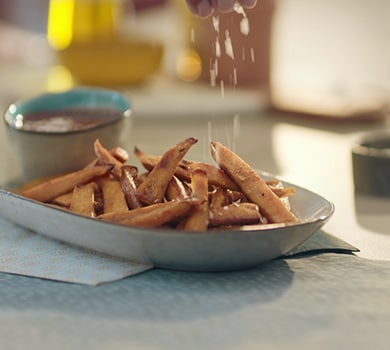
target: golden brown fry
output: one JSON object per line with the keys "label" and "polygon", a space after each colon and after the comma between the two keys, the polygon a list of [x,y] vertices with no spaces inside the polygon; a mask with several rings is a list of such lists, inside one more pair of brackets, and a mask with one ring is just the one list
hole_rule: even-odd
{"label": "golden brown fry", "polygon": [[146,153],[142,151],[136,146],[134,148],[134,154],[138,160],[139,160],[146,170],[151,171],[158,163],[161,159],[161,156],[154,156]]}
{"label": "golden brown fry", "polygon": [[168,223],[177,221],[187,214],[198,201],[191,199],[187,199],[153,204],[148,206],[127,211],[127,212],[105,214],[99,217],[99,219],[115,222],[128,225],[147,227],[159,227]]}
{"label": "golden brown fry", "polygon": [[228,189],[235,190],[239,189],[237,185],[222,169],[218,168],[212,164],[207,163],[190,161],[184,159],[179,165],[176,171],[177,176],[180,178],[187,179],[187,177],[191,175],[194,169],[201,169],[207,173],[209,185],[212,185]]}
{"label": "golden brown fry", "polygon": [[216,141],[211,143],[211,154],[221,168],[211,164],[185,160],[184,156],[197,140],[189,137],[168,150],[161,156],[151,156],[135,148],[135,155],[149,172],[138,175],[138,167],[123,164],[128,160],[128,153],[118,146],[109,151],[96,139],[94,147],[97,158],[83,169],[72,173],[37,180],[29,183],[17,191],[21,195],[81,214],[128,225],[148,227],[167,227],[192,231],[205,231],[211,228],[219,230],[235,227],[239,229],[250,229],[254,227],[287,224],[299,221],[290,210],[288,197],[295,193],[295,188],[284,188],[278,179],[264,181],[252,168],[233,152]]}
{"label": "golden brown fry", "polygon": [[179,200],[162,203],[160,203],[161,206],[157,207],[153,211],[135,216],[132,219],[123,221],[123,224],[140,226],[145,227],[159,227],[168,223],[177,221],[190,212],[195,203],[194,201],[188,200]]}
{"label": "golden brown fry", "polygon": [[120,179],[121,173],[121,168],[123,164],[122,162],[117,159],[102,145],[98,139],[96,139],[94,145],[94,147],[95,153],[98,159],[99,164],[106,165],[113,165],[112,174],[119,179]]}
{"label": "golden brown fry", "polygon": [[107,177],[100,180],[99,184],[101,188],[103,197],[103,209],[104,213],[113,212],[120,212],[125,211],[129,209],[127,203],[124,192],[122,190],[120,182],[115,178],[111,177]]}
{"label": "golden brown fry", "polygon": [[140,202],[146,204],[151,204],[161,202],[167,189],[168,184],[172,177],[175,171],[177,166],[191,147],[191,146],[198,141],[194,138],[187,138],[187,139],[177,144],[164,153],[164,154],[145,179],[139,186],[137,190],[137,197]]}
{"label": "golden brown fry", "polygon": [[51,180],[41,183],[33,187],[17,192],[21,195],[42,202],[48,202],[61,195],[68,192],[73,191],[74,187],[78,186],[104,176],[108,174],[114,166],[110,165],[105,165],[103,166],[89,167],[51,179]]}
{"label": "golden brown fry", "polygon": [[69,208],[71,201],[72,201],[73,191],[66,193],[57,197],[52,200],[52,203],[60,206]]}
{"label": "golden brown fry", "polygon": [[233,203],[222,207],[216,208],[211,208],[209,215],[209,226],[219,226],[238,225],[242,225],[255,224],[259,223],[261,218],[258,206],[253,203],[245,203],[237,204]]}
{"label": "golden brown fry", "polygon": [[[118,146],[110,150],[109,153],[117,160],[123,164],[128,160],[129,156],[127,151]],[[90,162],[85,166],[88,167],[92,167],[94,166],[107,164],[107,161],[102,162],[99,158],[96,158]]]}
{"label": "golden brown fry", "polygon": [[193,208],[182,227],[184,230],[191,231],[206,231],[208,227],[209,210],[208,193],[208,182],[207,173],[202,169],[196,169],[193,171],[191,183],[192,189],[192,197],[199,201],[199,204]]}
{"label": "golden brown fry", "polygon": [[122,172],[120,182],[122,190],[126,198],[128,207],[132,209],[140,208],[142,205],[138,200],[136,194],[136,190],[137,188],[136,183],[136,179],[138,175],[138,171],[137,167],[128,165],[124,165],[122,168]]}
{"label": "golden brown fry", "polygon": [[25,191],[36,186],[54,179],[61,176],[65,175],[67,174],[57,174],[55,175],[42,177],[35,179],[32,180],[20,187],[17,191],[19,193],[23,191]]}
{"label": "golden brown fry", "polygon": [[[207,172],[209,185],[213,185],[234,190],[238,190],[238,186],[232,180],[222,169],[218,168],[212,164],[205,163],[192,161],[183,159],[178,165],[174,173],[177,177],[183,181],[191,181],[191,175],[194,169],[200,168]],[[150,155],[140,150],[140,149],[135,146],[134,153],[137,158],[145,168],[150,171],[154,168],[161,158],[161,156],[156,156]]]}
{"label": "golden brown fry", "polygon": [[245,198],[245,195],[240,191],[226,189],[228,190],[226,190],[229,200],[230,203],[237,202],[245,202],[249,201]]}
{"label": "golden brown fry", "polygon": [[96,216],[95,209],[94,195],[96,186],[96,184],[91,182],[87,184],[78,186],[75,187],[72,193],[72,199],[69,208],[72,212],[87,216],[94,217]]}
{"label": "golden brown fry", "polygon": [[288,197],[293,195],[295,192],[295,188],[291,187],[283,188],[285,187],[278,187],[270,186],[271,190],[280,198]]}
{"label": "golden brown fry", "polygon": [[229,203],[229,200],[228,195],[225,189],[221,187],[216,187],[209,195],[209,205],[211,209],[217,208],[221,208]]}
{"label": "golden brown fry", "polygon": [[234,180],[248,199],[250,201],[258,205],[260,210],[269,221],[273,223],[278,223],[282,222],[289,223],[295,223],[299,221],[295,216],[273,192],[261,177],[249,165],[233,152],[218,142],[211,142],[211,154],[220,167],[225,170],[228,175]]}
{"label": "golden brown fry", "polygon": [[124,149],[118,146],[111,149],[110,148],[109,152],[112,156],[123,164],[127,162],[129,158],[129,156],[128,152]]}
{"label": "golden brown fry", "polygon": [[182,181],[180,180],[175,176],[173,176],[168,184],[168,185],[165,196],[168,201],[187,198],[188,196],[186,189]]}
{"label": "golden brown fry", "polygon": [[95,208],[96,216],[101,215],[103,212],[104,214],[104,201],[102,193],[100,188],[100,186],[96,192],[95,190],[94,198],[95,204]]}

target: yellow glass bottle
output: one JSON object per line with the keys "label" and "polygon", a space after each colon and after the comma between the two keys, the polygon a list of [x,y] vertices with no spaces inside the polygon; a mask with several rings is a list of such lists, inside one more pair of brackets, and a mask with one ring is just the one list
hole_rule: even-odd
{"label": "yellow glass bottle", "polygon": [[118,25],[120,21],[120,1],[116,0],[51,0],[49,6],[48,29],[48,39],[50,44],[56,49],[60,50],[68,48],[71,44],[78,43],[84,43],[96,40],[103,40],[112,39],[118,35]]}
{"label": "yellow glass bottle", "polygon": [[99,85],[126,85],[140,84],[159,70],[162,60],[163,48],[160,43],[153,42],[134,36],[124,35],[121,30],[123,0],[50,0],[47,31],[47,35],[50,45],[56,50],[59,61],[69,70],[76,80],[84,84]]}

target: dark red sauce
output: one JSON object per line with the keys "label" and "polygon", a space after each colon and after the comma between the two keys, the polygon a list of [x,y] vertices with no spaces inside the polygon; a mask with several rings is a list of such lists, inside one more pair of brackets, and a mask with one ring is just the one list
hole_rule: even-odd
{"label": "dark red sauce", "polygon": [[109,109],[75,108],[70,109],[49,111],[43,111],[23,114],[23,118],[19,120],[17,128],[22,130],[46,133],[63,133],[79,131],[93,128],[115,122],[123,117],[123,112],[117,109]]}

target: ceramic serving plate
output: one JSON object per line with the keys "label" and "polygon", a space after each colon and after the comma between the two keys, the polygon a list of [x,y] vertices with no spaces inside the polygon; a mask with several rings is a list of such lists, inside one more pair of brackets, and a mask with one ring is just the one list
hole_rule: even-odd
{"label": "ceramic serving plate", "polygon": [[[115,224],[67,212],[17,195],[4,189],[0,189],[0,216],[38,233],[70,244],[95,250],[99,252],[130,259],[140,263],[151,264],[157,267],[191,271],[223,271],[234,270],[252,267],[278,257],[288,252],[303,242],[324,225],[334,212],[334,206],[328,200],[306,189],[286,182],[282,182],[286,187],[293,186],[297,190],[290,200],[293,211],[302,223],[286,226],[247,226],[241,229],[213,232],[186,232],[164,229],[149,229]],[[263,173],[259,174],[265,179],[276,178]]]}

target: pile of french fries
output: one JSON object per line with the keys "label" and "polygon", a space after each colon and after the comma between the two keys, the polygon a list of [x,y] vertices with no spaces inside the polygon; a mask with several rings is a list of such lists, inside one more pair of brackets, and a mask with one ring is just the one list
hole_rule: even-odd
{"label": "pile of french fries", "polygon": [[141,173],[138,166],[128,164],[129,154],[123,149],[119,147],[109,150],[103,146],[99,140],[94,141],[95,159],[80,170],[46,179],[38,179],[19,189],[17,193],[25,197],[49,204],[79,214],[121,224],[151,228],[169,228],[187,231],[200,231],[228,229],[250,225],[285,224],[293,224],[299,222],[285,199],[294,194],[294,188],[284,188],[278,180],[265,181],[244,161],[236,154],[218,142],[210,142],[211,154],[217,165],[183,159],[193,145],[197,143],[197,139],[190,137],[175,145],[160,156],[150,155],[135,147],[134,154],[144,169]]}

